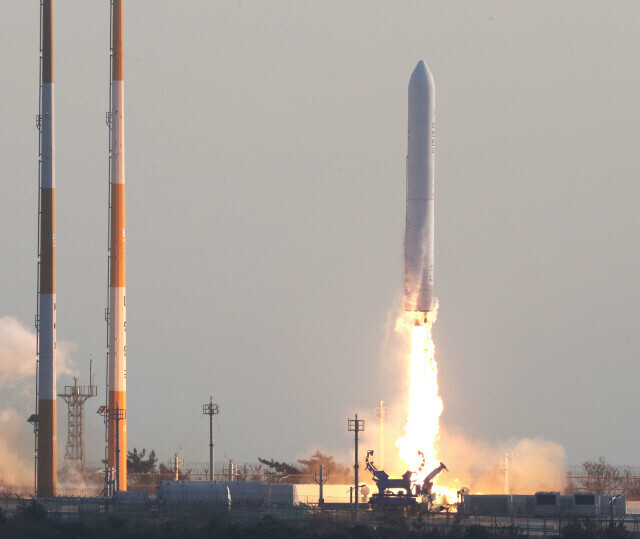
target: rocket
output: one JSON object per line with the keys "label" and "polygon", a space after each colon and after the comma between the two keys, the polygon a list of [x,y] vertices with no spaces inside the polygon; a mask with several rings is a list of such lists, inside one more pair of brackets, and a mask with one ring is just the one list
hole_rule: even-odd
{"label": "rocket", "polygon": [[112,19],[111,98],[109,119],[110,135],[110,204],[109,255],[108,362],[108,407],[107,458],[109,466],[117,471],[117,482],[116,489],[122,491],[127,490],[127,449],[126,414],[126,278],[125,178],[123,40],[122,0],[112,0]]}
{"label": "rocket", "polygon": [[435,87],[432,75],[425,63],[421,60],[415,68],[411,76],[408,89],[408,147],[406,167],[406,210],[405,249],[405,290],[404,303],[405,311],[424,313],[425,322],[428,313],[436,309],[436,301],[434,297],[434,169],[435,147]]}
{"label": "rocket", "polygon": [[54,109],[53,46],[53,0],[44,0],[41,5],[41,61],[40,84],[40,109],[37,123],[40,133],[39,192],[39,255],[38,276],[37,353],[38,357],[37,402],[37,448],[36,487],[38,496],[55,496],[57,483],[57,431],[56,408],[56,273],[55,269],[56,251],[55,216],[55,132]]}

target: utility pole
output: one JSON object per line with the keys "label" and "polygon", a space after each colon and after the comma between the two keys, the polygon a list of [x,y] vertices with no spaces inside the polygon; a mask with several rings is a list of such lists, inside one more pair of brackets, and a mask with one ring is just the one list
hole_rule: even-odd
{"label": "utility pole", "polygon": [[115,487],[117,492],[121,490],[120,477],[121,479],[121,464],[120,427],[120,422],[126,418],[126,409],[120,408],[119,402],[116,402],[115,414],[116,436],[116,479]]}
{"label": "utility pole", "polygon": [[118,400],[114,409],[107,406],[101,406],[98,410],[98,414],[103,416],[105,420],[105,424],[109,425],[112,420],[115,424],[115,450],[115,465],[115,486],[112,482],[110,469],[108,463],[105,464],[105,490],[107,497],[121,490],[120,477],[121,479],[120,466],[120,447],[119,443],[120,439],[120,422],[126,419],[126,409],[120,407]]}
{"label": "utility pole", "polygon": [[319,474],[318,476],[314,470],[314,480],[319,486],[319,505],[322,510],[324,503],[323,490],[323,486],[328,480],[328,473],[324,476],[323,470],[323,466],[324,465],[320,464],[319,469]]}
{"label": "utility pole", "polygon": [[203,404],[203,415],[210,415],[210,445],[209,443],[210,451],[210,480],[213,481],[214,479],[214,454],[213,421],[213,416],[219,414],[219,408],[218,404],[213,403],[213,398],[211,395],[209,404]]}
{"label": "utility pole", "polygon": [[379,426],[380,440],[379,444],[380,460],[380,469],[384,469],[384,420],[387,416],[389,412],[389,408],[386,406],[384,406],[384,401],[381,400],[379,406],[374,409],[375,417],[379,418]]}
{"label": "utility pole", "polygon": [[504,461],[504,465],[500,468],[504,470],[505,476],[505,484],[504,491],[505,489],[505,494],[510,495],[510,477],[512,470],[514,462],[514,458],[513,451],[509,451],[505,453]]}
{"label": "utility pole", "polygon": [[181,470],[182,472],[184,462],[182,458],[183,457],[179,457],[178,453],[175,453],[174,463],[175,481],[178,482],[179,480]]}
{"label": "utility pole", "polygon": [[[271,506],[272,496],[272,483],[274,479],[279,479],[281,480],[288,477],[289,473],[279,473],[281,474],[273,473],[268,473],[267,471],[266,475],[268,480],[268,485],[267,504]],[[231,469],[233,465],[233,461],[230,461]]]}
{"label": "utility pole", "polygon": [[358,420],[357,414],[355,414],[355,419],[348,419],[348,431],[355,433],[355,463],[354,467],[355,475],[354,491],[355,495],[355,511],[354,516],[356,523],[358,520],[358,491],[359,483],[358,472],[359,468],[358,459],[358,432],[364,431],[364,420]]}

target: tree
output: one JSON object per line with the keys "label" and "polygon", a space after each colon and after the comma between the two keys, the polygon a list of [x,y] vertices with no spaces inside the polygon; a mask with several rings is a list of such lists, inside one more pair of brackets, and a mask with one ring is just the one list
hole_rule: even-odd
{"label": "tree", "polygon": [[298,459],[299,466],[277,461],[273,459],[268,460],[261,458],[257,458],[261,463],[271,470],[266,473],[271,473],[288,474],[290,476],[283,482],[291,483],[312,482],[314,473],[318,473],[320,465],[323,465],[324,473],[330,483],[349,483],[352,479],[352,468],[336,463],[333,457],[323,454],[318,450],[308,459]]}
{"label": "tree", "polygon": [[151,450],[147,458],[145,460],[146,449],[143,449],[139,454],[135,447],[132,451],[128,451],[127,460],[127,473],[154,473],[156,470],[156,465],[157,459],[154,450]]}
{"label": "tree", "polygon": [[258,457],[259,462],[270,468],[277,473],[293,475],[298,475],[303,474],[301,470],[293,465],[288,464],[284,462],[275,461],[273,458],[269,460]]}
{"label": "tree", "polygon": [[611,495],[619,492],[624,489],[626,476],[628,475],[628,470],[619,466],[612,465],[606,462],[605,458],[601,456],[598,460],[588,460],[583,462],[581,466],[584,477],[582,481],[584,489],[591,492],[602,495]]}
{"label": "tree", "polygon": [[312,475],[319,470],[320,465],[322,465],[324,473],[328,474],[329,480],[335,483],[338,482],[347,482],[350,480],[352,471],[350,467],[344,466],[335,462],[333,456],[324,455],[318,450],[308,459],[298,459],[298,463],[302,464],[302,473]]}

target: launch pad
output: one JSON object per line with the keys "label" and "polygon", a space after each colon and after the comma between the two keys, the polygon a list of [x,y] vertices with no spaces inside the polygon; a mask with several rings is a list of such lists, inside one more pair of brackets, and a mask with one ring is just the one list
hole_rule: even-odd
{"label": "launch pad", "polygon": [[448,470],[442,462],[427,475],[421,485],[416,483],[415,477],[422,472],[425,465],[425,459],[423,454],[418,452],[422,459],[417,471],[407,470],[400,478],[391,479],[388,473],[377,468],[372,459],[374,450],[368,450],[366,460],[366,469],[372,473],[374,482],[378,488],[378,492],[372,495],[369,502],[373,509],[377,506],[411,507],[421,503],[426,504],[429,509],[433,501],[432,494],[433,480],[443,470]]}

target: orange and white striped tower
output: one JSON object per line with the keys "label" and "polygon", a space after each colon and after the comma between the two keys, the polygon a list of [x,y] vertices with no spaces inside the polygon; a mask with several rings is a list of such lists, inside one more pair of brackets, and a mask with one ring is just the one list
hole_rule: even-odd
{"label": "orange and white striped tower", "polygon": [[57,480],[56,369],[56,294],[55,249],[56,244],[55,227],[55,165],[53,47],[53,27],[52,8],[53,0],[41,0],[41,61],[40,84],[40,109],[37,123],[40,133],[39,194],[39,235],[38,302],[37,327],[38,331],[37,350],[38,357],[37,402],[37,454],[36,483],[38,496],[55,496]]}
{"label": "orange and white striped tower", "polygon": [[124,112],[123,39],[122,0],[112,0],[111,7],[112,40],[111,63],[111,98],[109,119],[110,131],[110,243],[109,266],[108,371],[109,392],[108,397],[108,465],[117,471],[117,482],[116,489],[122,491],[127,490],[126,383],[126,284],[125,173]]}

